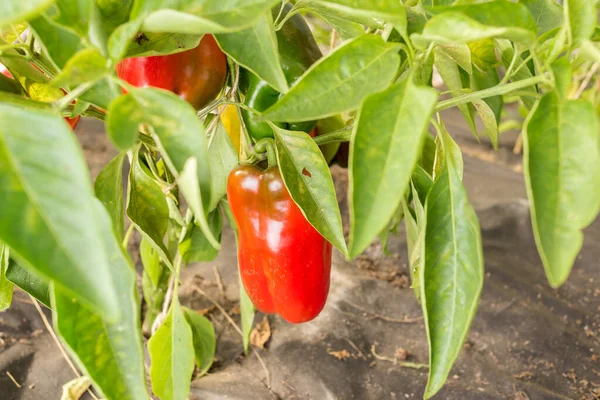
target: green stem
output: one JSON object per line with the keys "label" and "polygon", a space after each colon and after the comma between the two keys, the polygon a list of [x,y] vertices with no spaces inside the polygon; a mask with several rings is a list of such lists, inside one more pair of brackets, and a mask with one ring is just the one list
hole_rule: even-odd
{"label": "green stem", "polygon": [[504,85],[499,85],[483,90],[470,93],[446,100],[438,102],[435,111],[439,111],[453,107],[471,102],[474,100],[483,99],[499,95],[503,95],[529,86],[548,81],[547,77],[544,75],[538,75]]}
{"label": "green stem", "polygon": [[128,247],[128,243],[129,245],[130,238],[135,228],[135,224],[132,222],[131,222],[124,236],[123,242],[123,246],[126,250]]}
{"label": "green stem", "polygon": [[267,155],[268,167],[275,167],[277,164],[277,159],[275,147],[274,140],[270,138],[263,138],[256,143],[255,148],[256,153],[266,153]]}
{"label": "green stem", "polygon": [[387,25],[386,23],[384,30],[383,30],[381,35],[385,41],[387,41],[393,29],[393,25],[389,23]]}
{"label": "green stem", "polygon": [[96,82],[88,82],[83,84],[82,84],[70,92],[60,99],[55,102],[54,105],[61,110],[65,109],[70,103],[76,99],[83,93],[90,89]]}
{"label": "green stem", "polygon": [[322,145],[327,143],[336,142],[345,142],[350,141],[352,135],[352,131],[353,127],[350,126],[345,128],[325,134],[315,137],[314,140],[317,145]]}
{"label": "green stem", "polygon": [[500,82],[499,84],[504,84],[508,81],[511,76],[513,72],[513,69],[520,55],[520,54],[515,47],[514,49],[513,56],[511,61],[508,67],[505,72],[505,74],[503,78]]}

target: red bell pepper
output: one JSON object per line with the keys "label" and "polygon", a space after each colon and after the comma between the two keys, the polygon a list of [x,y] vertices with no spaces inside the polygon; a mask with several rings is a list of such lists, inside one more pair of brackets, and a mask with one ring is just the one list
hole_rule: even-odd
{"label": "red bell pepper", "polygon": [[197,109],[204,107],[219,94],[225,82],[227,67],[227,60],[225,55],[220,49],[212,35],[204,35],[199,44],[196,48],[173,54],[161,56],[154,56],[130,58],[123,60],[117,65],[117,74],[120,78],[137,87],[154,87],[169,90],[173,92],[190,103]]}
{"label": "red bell pepper", "polygon": [[332,247],[306,219],[299,208],[292,199],[282,179],[278,168],[272,167],[263,171],[255,166],[243,165],[233,170],[228,177],[227,192],[232,212],[238,228],[238,258],[242,282],[251,300],[258,310],[267,313],[277,313],[287,321],[293,323],[306,322],[316,317],[324,307],[329,290]]}

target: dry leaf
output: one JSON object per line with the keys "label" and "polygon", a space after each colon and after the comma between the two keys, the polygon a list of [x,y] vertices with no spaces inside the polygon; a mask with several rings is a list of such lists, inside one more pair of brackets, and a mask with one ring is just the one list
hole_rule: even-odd
{"label": "dry leaf", "polygon": [[403,348],[399,347],[400,348],[397,348],[393,357],[401,361],[406,361],[408,358],[408,351]]}
{"label": "dry leaf", "polygon": [[91,381],[89,377],[85,376],[80,377],[75,379],[68,382],[62,386],[63,391],[62,393],[61,400],[79,400],[80,398],[86,391],[91,385]]}
{"label": "dry leaf", "polygon": [[262,321],[255,326],[251,333],[250,338],[250,343],[258,348],[263,349],[266,343],[270,338],[271,334],[271,330],[269,322],[267,317],[265,316]]}
{"label": "dry leaf", "polygon": [[339,360],[344,360],[350,357],[351,355],[345,348],[344,350],[338,351],[327,350],[327,353],[333,356]]}

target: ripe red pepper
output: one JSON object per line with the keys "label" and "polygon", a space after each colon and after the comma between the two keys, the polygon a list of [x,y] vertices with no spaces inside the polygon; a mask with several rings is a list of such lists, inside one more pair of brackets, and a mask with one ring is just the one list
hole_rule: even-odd
{"label": "ripe red pepper", "polygon": [[[80,119],[80,118],[79,114],[77,117],[71,118],[66,117],[64,118],[66,122],[70,125],[71,129],[75,129]],[[0,72],[7,77],[13,79],[12,75],[4,66],[0,64]],[[63,93],[65,93],[63,89]]]}
{"label": "ripe red pepper", "polygon": [[148,87],[148,86],[170,90],[191,104],[197,109],[204,107],[219,94],[225,82],[227,67],[227,60],[225,55],[220,49],[213,36],[208,34],[203,36],[199,44],[196,48],[173,54],[161,56],[154,56],[130,58],[123,60],[116,66],[117,74],[120,78],[137,87]]}
{"label": "ripe red pepper", "polygon": [[299,323],[311,320],[317,316],[324,307],[329,289],[332,247],[306,219],[289,194],[277,167],[271,167],[263,171],[255,166],[243,165],[233,170],[228,177],[227,192],[232,212],[238,228],[238,258],[242,282],[251,300],[258,310],[267,313],[278,313],[288,322]]}

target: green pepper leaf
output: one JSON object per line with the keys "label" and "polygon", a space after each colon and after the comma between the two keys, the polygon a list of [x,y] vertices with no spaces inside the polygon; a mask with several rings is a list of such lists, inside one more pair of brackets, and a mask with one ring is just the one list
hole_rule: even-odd
{"label": "green pepper leaf", "polygon": [[462,153],[459,147],[450,135],[442,122],[438,134],[435,139],[436,147],[433,172],[433,177],[436,181],[438,177],[446,168],[446,165],[450,159],[461,182],[463,177],[463,162]]}
{"label": "green pepper leaf", "polygon": [[[131,137],[137,137],[139,125],[147,127],[159,149],[165,163],[172,174],[176,177],[181,190],[198,223],[215,248],[221,247],[213,236],[206,222],[206,214],[210,209],[209,205],[212,189],[211,170],[207,149],[207,141],[204,126],[198,118],[194,109],[189,103],[168,91],[151,88],[132,88],[129,93],[118,98],[111,107],[107,124],[107,130],[112,138],[123,137],[123,143],[131,143]],[[179,110],[176,116],[171,110]]]}
{"label": "green pepper leaf", "polygon": [[134,47],[132,42],[138,33],[142,22],[141,20],[133,20],[119,26],[112,32],[107,41],[107,49],[110,59],[115,63],[124,57],[129,47]]}
{"label": "green pepper leaf", "polygon": [[12,257],[43,275],[54,280],[61,289],[107,317],[116,317],[121,313],[116,290],[110,277],[110,263],[104,250],[97,245],[102,239],[92,212],[95,199],[89,175],[81,149],[69,126],[60,116],[37,107],[32,101],[20,100],[20,105],[0,101],[0,196],[2,203],[0,210],[0,240],[10,247]]}
{"label": "green pepper leaf", "polygon": [[307,219],[321,235],[346,255],[347,251],[342,228],[342,222],[334,185],[329,168],[319,148],[308,134],[302,132],[288,131],[274,126],[276,140],[277,156],[282,177],[287,188],[293,200],[300,208]]}
{"label": "green pepper leaf", "polygon": [[411,181],[413,188],[412,193],[414,199],[415,193],[419,198],[421,204],[424,204],[427,196],[433,184],[433,180],[427,171],[425,171],[421,165],[417,164],[414,169],[411,177]]}
{"label": "green pepper leaf", "polygon": [[573,47],[578,46],[583,40],[590,39],[594,32],[597,22],[597,12],[592,0],[564,0],[564,6],[568,11],[569,26],[571,33],[572,43]]}
{"label": "green pepper leaf", "polygon": [[522,0],[519,1],[527,7],[535,20],[538,28],[538,32],[540,35],[551,30],[561,26],[563,22],[563,11],[560,5],[554,0]]}
{"label": "green pepper leaf", "polygon": [[52,82],[55,86],[64,87],[76,86],[88,82],[92,82],[97,80],[108,74],[107,61],[101,53],[96,49],[84,49],[79,51],[70,58],[65,65],[60,74],[57,75]]}
{"label": "green pepper leaf", "polygon": [[242,66],[251,71],[264,80],[272,87],[279,92],[284,93],[288,91],[288,85],[283,71],[280,64],[277,41],[271,13],[266,13],[253,25],[249,28],[241,31],[215,35],[215,38],[222,50]]}
{"label": "green pepper leaf", "polygon": [[[434,63],[443,81],[455,97],[463,94],[464,86],[457,62],[453,59],[457,57],[452,57],[440,46],[436,46],[434,49]],[[466,121],[471,131],[477,138],[477,132],[474,120],[473,107],[469,104],[461,104],[458,107]]]}
{"label": "green pepper leaf", "polygon": [[[192,223],[190,223],[187,228],[185,236],[179,245],[179,251],[182,257],[184,264],[188,264],[192,262],[201,262],[212,261],[217,257],[219,250],[214,247],[207,238],[199,227]],[[209,213],[207,219],[208,225],[214,237],[220,243],[223,225],[221,214],[218,208]]]}
{"label": "green pepper leaf", "polygon": [[27,20],[40,14],[54,2],[54,0],[21,0],[17,1],[4,1],[0,3],[0,29],[11,24],[22,22],[23,20]]}
{"label": "green pepper leaf", "polygon": [[14,284],[8,279],[6,275],[9,264],[9,250],[6,245],[0,244],[0,312],[10,307],[12,300]]}
{"label": "green pepper leaf", "polygon": [[420,195],[414,184],[411,184],[411,191],[414,204],[414,216],[406,201],[402,199],[402,205],[405,216],[406,235],[407,241],[407,247],[409,258],[411,285],[415,293],[417,300],[421,301],[422,271],[424,267],[425,257],[425,238],[427,221],[426,210],[421,200]]}
{"label": "green pepper leaf", "polygon": [[243,342],[244,352],[247,356],[249,347],[250,340],[250,336],[252,331],[255,314],[255,308],[246,291],[240,279],[238,283],[240,288],[240,303],[241,325]]}
{"label": "green pepper leaf", "polygon": [[384,42],[380,36],[370,35],[363,35],[355,39],[345,43],[326,57],[321,59],[304,73],[290,91],[264,113],[264,118],[273,121],[281,121],[296,122],[320,119],[358,108],[365,97],[386,88],[395,77],[400,62],[397,45]]}
{"label": "green pepper leaf", "polygon": [[77,357],[78,364],[84,373],[93,379],[103,398],[130,400],[145,399],[149,397],[146,387],[140,320],[140,306],[137,294],[135,272],[131,261],[122,246],[116,239],[109,215],[99,201],[95,200],[92,215],[101,229],[102,237],[98,245],[108,254],[112,281],[119,294],[120,317],[114,321],[105,319],[68,295],[63,293],[54,287],[54,308],[53,318],[57,332],[70,349]]}
{"label": "green pepper leaf", "polygon": [[586,60],[591,61],[596,63],[600,63],[600,50],[597,45],[592,42],[588,40],[583,40],[580,47],[580,51],[579,56]]}
{"label": "green pepper leaf", "polygon": [[[252,330],[255,314],[255,308],[246,291],[241,280],[241,277],[238,273],[238,285],[240,289],[240,314],[242,335],[244,352],[247,356],[250,342],[250,335]],[[230,226],[234,231],[236,239],[236,247],[238,244],[238,233],[236,224],[229,205],[225,199],[220,204]]]}
{"label": "green pepper leaf", "polygon": [[429,376],[424,398],[429,399],[442,387],[456,358],[461,350],[472,320],[475,314],[483,284],[483,255],[479,223],[474,210],[469,202],[459,174],[460,166],[455,165],[456,159],[446,150],[443,169],[436,179],[427,197],[425,208],[426,219],[424,253],[424,263],[419,280],[421,284],[421,301],[429,344]]}
{"label": "green pepper leaf", "polygon": [[64,67],[69,59],[76,53],[85,48],[81,38],[73,31],[52,21],[48,16],[43,15],[29,21],[32,28],[39,37],[44,38],[43,49],[48,55],[59,69]]}
{"label": "green pepper leaf", "polygon": [[[483,90],[498,85],[500,81],[497,70],[494,68],[485,71],[475,70],[470,79],[470,86],[473,91]],[[502,96],[491,96],[482,100],[490,107],[495,117],[496,122],[499,124],[504,103]]]}
{"label": "green pepper leaf", "polygon": [[311,11],[313,12],[325,20],[340,36],[342,40],[346,40],[355,38],[364,34],[364,28],[359,23],[351,21],[324,7],[315,9],[311,3]]}
{"label": "green pepper leaf", "polygon": [[191,35],[168,33],[149,33],[144,33],[144,37],[138,41],[134,41],[129,44],[126,55],[128,57],[132,57],[151,56],[172,54],[191,49],[197,47],[202,36],[196,35]]}
{"label": "green pepper leaf", "polygon": [[[498,39],[496,43],[501,56],[502,62],[505,68],[508,68],[511,63],[516,51],[517,51],[508,40]],[[517,63],[521,64],[522,63],[523,65],[515,70],[512,74],[510,80],[514,82],[532,77],[532,73],[529,68],[523,61],[523,55],[518,55]],[[528,108],[532,107],[535,101],[535,97],[526,96],[521,97],[523,102]],[[524,90],[533,91],[537,91],[537,90],[534,84],[533,86],[522,89]]]}
{"label": "green pepper leaf", "polygon": [[153,288],[157,288],[161,280],[163,273],[163,268],[160,263],[160,257],[158,253],[154,248],[150,241],[146,238],[142,237],[140,244],[140,257],[144,268],[144,272],[149,278]]}
{"label": "green pepper leaf", "polygon": [[[444,45],[439,45],[434,48],[434,52],[439,56],[444,56],[450,59],[459,66],[470,75],[472,72],[472,68],[471,51],[469,46],[465,44],[448,44]],[[436,57],[436,62],[438,61]]]}
{"label": "green pepper leaf", "polygon": [[210,368],[214,360],[214,356],[216,348],[216,344],[215,331],[212,323],[205,317],[192,310],[184,307],[183,309],[185,317],[192,330],[193,341],[196,363],[200,371],[198,375],[200,376],[205,374]]}
{"label": "green pepper leaf", "polygon": [[366,97],[358,116],[350,146],[349,167],[349,194],[350,228],[349,254],[352,259],[360,254],[386,225],[398,207],[408,184],[419,155],[430,118],[437,100],[437,93],[433,89],[415,86],[411,81],[412,76],[382,92]]}
{"label": "green pepper leaf", "polygon": [[483,124],[484,129],[484,133],[489,137],[492,145],[495,150],[498,150],[499,140],[499,134],[498,125],[495,114],[488,104],[484,100],[478,99],[473,101],[473,104],[478,113]]}
{"label": "green pepper leaf", "polygon": [[583,242],[582,230],[596,218],[600,205],[600,157],[598,133],[600,128],[597,115],[591,103],[581,100],[562,101],[556,92],[552,92],[545,95],[532,111],[523,130],[524,157],[523,166],[531,208],[530,212],[536,244],[551,286],[558,287],[566,280]]}
{"label": "green pepper leaf", "polygon": [[124,236],[124,206],[123,201],[124,197],[123,190],[123,166],[126,153],[120,153],[107,164],[99,173],[94,184],[94,190],[97,198],[104,204],[110,215],[119,240],[123,240]]}
{"label": "green pepper leaf", "polygon": [[398,45],[385,43],[380,36],[370,35],[363,35],[355,39],[345,43],[326,57],[321,59],[307,70],[287,93],[264,113],[264,119],[276,121],[299,122],[320,119],[358,108],[365,97],[386,88],[395,77],[399,64]]}
{"label": "green pepper leaf", "polygon": [[213,135],[210,140],[208,154],[209,162],[211,169],[211,200],[209,204],[209,209],[214,210],[220,201],[226,194],[226,189],[227,179],[231,170],[238,165],[238,157],[237,152],[233,145],[229,136],[221,120],[219,120]]}
{"label": "green pepper leaf", "polygon": [[495,46],[495,40],[491,38],[487,38],[470,42],[467,45],[470,51],[472,64],[476,67],[476,70],[485,71],[495,67],[500,64],[496,57]]}
{"label": "green pepper leaf", "polygon": [[[59,71],[65,67],[70,59],[78,52],[86,48],[86,46],[82,40],[75,32],[64,26],[60,25],[49,19],[45,14],[29,22],[32,28],[39,37],[44,38],[43,42],[39,42],[42,48],[42,52],[47,54],[48,58],[53,61],[55,69]],[[93,104],[103,109],[107,109],[111,101],[120,94],[120,90],[116,87],[108,77],[100,80],[88,90],[80,96],[80,99]],[[86,62],[81,59],[77,64]],[[99,66],[95,62],[95,70]]]}
{"label": "green pepper leaf", "polygon": [[399,2],[394,0],[384,0],[380,1],[364,0],[316,0],[315,3],[333,11],[338,12],[348,19],[352,19],[352,17],[360,17],[359,22],[373,18],[381,19],[392,23],[397,30],[402,33],[406,33],[407,22],[405,10]]}
{"label": "green pepper leaf", "polygon": [[164,243],[164,238],[168,226],[169,210],[167,202],[160,186],[154,181],[149,170],[140,160],[139,149],[133,155],[129,174],[128,197],[126,212],[131,221],[159,254],[162,260],[172,268],[171,258],[167,249]]}
{"label": "green pepper leaf", "polygon": [[506,0],[496,0],[488,2],[459,6],[434,7],[429,10],[434,15],[426,24],[422,33],[411,35],[412,40],[418,47],[425,48],[431,43],[445,44],[450,43],[466,43],[487,38],[506,38],[521,44],[527,47],[535,42],[537,27],[528,9],[520,3],[513,3]]}
{"label": "green pepper leaf", "polygon": [[159,0],[150,2],[136,1],[131,13],[131,19],[144,18],[142,30],[150,32],[165,32],[195,34],[235,32],[251,26],[274,5],[278,3],[278,0],[256,0],[252,1],[242,0],[186,0],[175,3],[168,0]]}
{"label": "green pepper leaf", "polygon": [[16,263],[14,260],[10,260],[6,273],[6,278],[21,289],[31,295],[47,307],[52,309],[51,300],[51,281],[46,278],[41,276],[34,271]]}
{"label": "green pepper leaf", "polygon": [[150,374],[154,393],[162,400],[186,400],[190,390],[190,382],[194,368],[194,350],[193,331],[186,319],[176,294],[173,298],[167,317],[156,332],[149,340],[148,345],[151,361]]}

